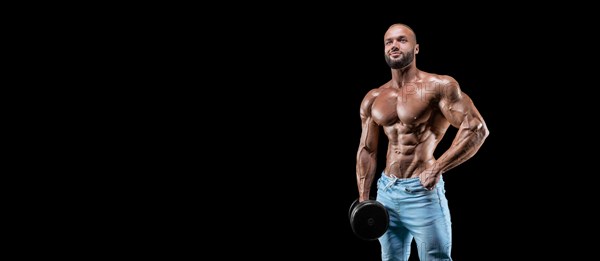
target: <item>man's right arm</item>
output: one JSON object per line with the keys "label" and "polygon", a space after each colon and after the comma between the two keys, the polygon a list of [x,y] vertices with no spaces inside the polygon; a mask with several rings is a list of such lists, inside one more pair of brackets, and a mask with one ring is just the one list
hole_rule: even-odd
{"label": "man's right arm", "polygon": [[362,128],[362,132],[360,138],[360,142],[357,154],[356,170],[358,190],[359,192],[359,202],[369,199],[370,189],[375,175],[377,159],[377,149],[379,137],[379,127],[373,120],[371,114],[371,107],[374,97],[370,92],[361,103],[360,114]]}

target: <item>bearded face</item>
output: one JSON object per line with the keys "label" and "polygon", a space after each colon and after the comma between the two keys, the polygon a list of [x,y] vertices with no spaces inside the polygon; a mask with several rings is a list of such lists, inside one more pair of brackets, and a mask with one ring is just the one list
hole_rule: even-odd
{"label": "bearded face", "polygon": [[404,68],[409,65],[413,61],[415,57],[415,53],[413,49],[411,51],[404,53],[399,57],[398,58],[394,58],[390,57],[389,53],[385,53],[385,59],[390,68],[395,69],[400,69]]}

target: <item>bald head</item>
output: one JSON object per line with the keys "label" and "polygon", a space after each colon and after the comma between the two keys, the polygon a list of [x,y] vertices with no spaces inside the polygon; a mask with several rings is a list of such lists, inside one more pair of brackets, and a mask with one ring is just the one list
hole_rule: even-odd
{"label": "bald head", "polygon": [[388,38],[388,34],[392,31],[400,30],[404,32],[404,34],[411,38],[416,44],[417,42],[417,40],[416,35],[413,29],[407,25],[402,23],[395,23],[388,27],[388,28],[384,36],[384,40]]}
{"label": "bald head", "polygon": [[412,64],[414,64],[415,56],[419,51],[419,46],[416,41],[416,36],[413,30],[409,26],[399,23],[398,24],[394,24],[389,27],[384,36],[385,58],[391,69],[401,69],[406,68]]}

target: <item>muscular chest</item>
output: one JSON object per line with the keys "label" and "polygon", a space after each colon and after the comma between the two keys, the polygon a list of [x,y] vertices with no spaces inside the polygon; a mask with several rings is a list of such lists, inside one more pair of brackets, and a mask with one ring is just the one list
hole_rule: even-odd
{"label": "muscular chest", "polygon": [[388,126],[399,122],[410,125],[420,123],[426,121],[429,117],[431,113],[431,100],[430,98],[417,95],[407,96],[409,95],[402,95],[401,91],[397,90],[392,91],[385,91],[375,98],[371,108],[372,116],[375,122],[383,126]]}

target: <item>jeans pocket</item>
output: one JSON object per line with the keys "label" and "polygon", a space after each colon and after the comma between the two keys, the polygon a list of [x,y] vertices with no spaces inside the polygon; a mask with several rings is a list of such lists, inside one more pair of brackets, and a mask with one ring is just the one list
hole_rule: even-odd
{"label": "jeans pocket", "polygon": [[423,193],[432,192],[423,186],[425,185],[423,185],[419,180],[418,184],[416,184],[411,188],[411,192],[416,193]]}

